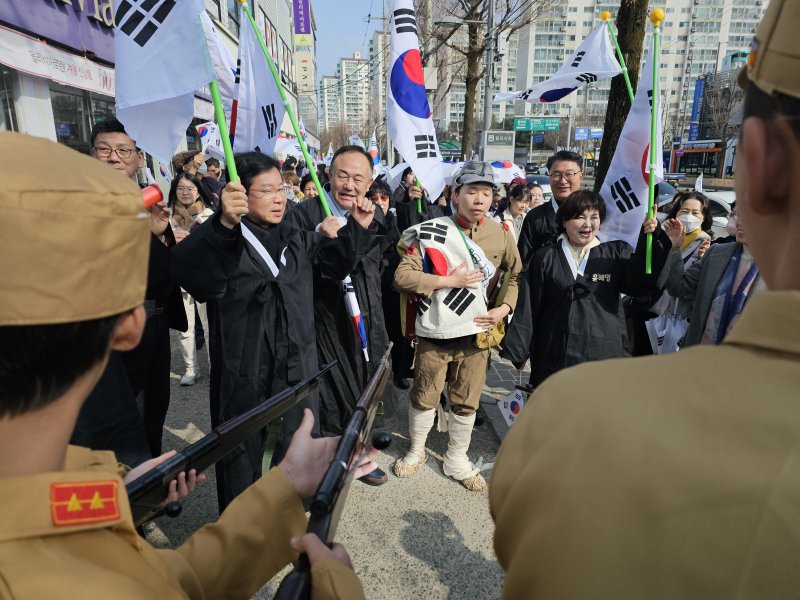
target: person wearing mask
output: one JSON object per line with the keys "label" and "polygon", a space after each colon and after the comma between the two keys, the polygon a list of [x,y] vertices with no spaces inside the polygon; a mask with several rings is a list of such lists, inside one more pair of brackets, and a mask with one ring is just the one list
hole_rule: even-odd
{"label": "person wearing mask", "polygon": [[[581,189],[569,196],[559,208],[557,218],[561,231],[556,245],[541,247],[534,255],[525,273],[528,294],[526,304],[519,306],[509,328],[509,336],[500,353],[519,368],[531,357],[530,387],[535,389],[548,377],[561,369],[585,362],[626,356],[628,352],[624,314],[619,294],[639,295],[656,288],[656,281],[673,243],[654,219],[645,222],[635,253],[625,241],[600,242],[598,237],[606,211],[605,202],[597,193]],[[655,232],[653,243],[653,274],[645,275],[645,234]]]}
{"label": "person wearing mask", "polygon": [[[198,178],[184,171],[174,178],[169,191],[168,204],[172,211],[171,224],[178,244],[199,225],[206,221],[214,213],[211,200],[206,189]],[[188,324],[187,331],[180,334],[181,351],[186,371],[180,380],[180,386],[193,386],[199,371],[197,363],[197,352],[195,330],[195,314],[199,316],[203,331],[209,331],[206,303],[198,303],[186,290],[181,290],[183,302]]]}
{"label": "person wearing mask", "polygon": [[[405,230],[400,248],[404,253],[394,277],[394,286],[399,291],[420,296],[415,325],[417,341],[414,369],[414,382],[410,391],[409,422],[410,449],[393,466],[394,474],[404,479],[415,475],[427,460],[426,441],[434,420],[446,379],[450,412],[445,414],[449,439],[443,465],[444,473],[470,491],[486,491],[486,483],[479,471],[469,460],[468,451],[481,393],[486,378],[490,348],[476,346],[476,334],[493,328],[513,311],[517,300],[517,278],[521,265],[514,240],[499,224],[485,217],[496,186],[493,168],[489,162],[467,161],[453,178],[452,201],[458,212],[451,217],[441,217]],[[491,302],[487,293],[489,283],[499,270],[509,273],[506,293]]]}
{"label": "person wearing mask", "polygon": [[580,189],[583,181],[583,174],[582,169],[583,159],[579,154],[569,151],[561,150],[547,160],[547,165],[553,197],[551,202],[547,202],[529,211],[524,221],[518,242],[518,246],[523,265],[527,265],[535,252],[543,246],[554,244],[560,232],[556,217],[559,206],[574,192]]}
{"label": "person wearing mask", "polygon": [[735,203],[731,205],[731,211],[727,216],[726,231],[727,235],[723,237],[719,237],[712,240],[712,244],[735,242],[738,231]]}
{"label": "person wearing mask", "polygon": [[752,298],[721,346],[692,346],[672,355],[587,364],[556,375],[542,385],[506,435],[494,465],[489,496],[495,527],[494,550],[506,574],[502,597],[561,600],[651,598],[668,600],[791,599],[800,596],[796,556],[800,555],[800,515],[797,510],[800,481],[793,473],[799,457],[797,424],[800,419],[797,386],[800,377],[800,281],[796,244],[800,210],[800,47],[796,42],[800,19],[800,4],[789,0],[771,0],[738,82],[746,88],[736,158],[737,216],[768,289]]}
{"label": "person wearing mask", "polygon": [[525,185],[515,185],[511,189],[507,198],[502,201],[493,219],[502,224],[505,229],[514,235],[514,241],[518,240],[524,219],[528,211],[530,200],[530,193],[528,189]]}
{"label": "person wearing mask", "polygon": [[529,209],[532,210],[543,204],[545,200],[543,188],[539,185],[534,183],[529,186],[530,196],[530,204]]}

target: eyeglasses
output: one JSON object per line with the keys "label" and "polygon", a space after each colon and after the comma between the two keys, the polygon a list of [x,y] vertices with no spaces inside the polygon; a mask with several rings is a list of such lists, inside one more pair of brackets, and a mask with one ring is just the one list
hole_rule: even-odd
{"label": "eyeglasses", "polygon": [[578,171],[556,172],[558,171],[549,173],[550,179],[554,181],[559,181],[563,179],[569,182],[573,181],[579,173],[582,172]]}
{"label": "eyeglasses", "polygon": [[248,194],[256,198],[261,197],[273,200],[282,196],[285,198],[290,188],[287,186],[281,186],[277,188],[255,189],[251,188],[248,192]]}
{"label": "eyeglasses", "polygon": [[107,147],[94,147],[93,150],[96,155],[101,158],[109,158],[114,151],[122,161],[129,159],[136,150],[125,147],[113,148]]}
{"label": "eyeglasses", "polygon": [[197,190],[196,189],[195,187],[180,187],[180,186],[176,188],[176,192],[179,193],[193,193]]}

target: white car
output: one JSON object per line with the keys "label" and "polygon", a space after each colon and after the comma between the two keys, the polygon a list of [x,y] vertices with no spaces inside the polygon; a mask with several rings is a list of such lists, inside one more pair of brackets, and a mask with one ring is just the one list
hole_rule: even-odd
{"label": "white car", "polygon": [[[712,220],[711,234],[713,239],[727,237],[728,235],[726,228],[729,215],[731,211],[731,207],[729,203],[718,196],[721,194],[732,194],[735,202],[735,193],[731,192],[713,192],[706,195],[710,201]],[[667,211],[671,200],[658,206],[657,217],[661,223],[666,219]]]}

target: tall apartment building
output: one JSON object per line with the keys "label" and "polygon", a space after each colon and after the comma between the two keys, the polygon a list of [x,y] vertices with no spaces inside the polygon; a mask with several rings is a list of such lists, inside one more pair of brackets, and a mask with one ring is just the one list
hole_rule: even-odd
{"label": "tall apartment building", "polygon": [[371,103],[375,110],[376,121],[379,123],[384,122],[386,109],[389,62],[390,58],[390,33],[381,31],[375,31],[369,45],[369,68]]}
{"label": "tall apartment building", "polygon": [[323,131],[341,122],[341,87],[339,78],[336,76],[322,76],[320,84],[320,95],[322,112],[320,116],[320,130]]}
{"label": "tall apartment building", "polygon": [[[687,138],[696,80],[706,73],[721,70],[732,55],[748,50],[758,24],[769,0],[670,0],[665,7],[666,18],[662,28],[662,47],[660,61],[660,82],[667,123],[665,134]],[[600,24],[599,15],[605,9],[616,15],[620,2],[604,0],[566,0],[554,9],[550,18],[539,20],[519,32],[518,67],[515,86],[507,86],[507,90],[524,89],[551,76],[589,33]],[[514,103],[513,110],[520,116],[552,114],[566,116],[570,106],[578,120],[583,115],[604,115],[610,80],[582,88],[559,103],[545,104]],[[648,44],[652,28],[648,22],[646,40]]]}
{"label": "tall apartment building", "polygon": [[337,70],[337,75],[340,81],[341,121],[347,124],[351,134],[363,136],[369,135],[366,131],[369,118],[371,85],[370,80],[370,61],[362,57],[360,52],[354,52],[352,58],[341,58]]}

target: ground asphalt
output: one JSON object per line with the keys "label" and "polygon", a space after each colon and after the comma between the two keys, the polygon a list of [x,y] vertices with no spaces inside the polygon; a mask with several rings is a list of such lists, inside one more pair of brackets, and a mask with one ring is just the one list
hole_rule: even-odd
{"label": "ground asphalt", "polygon": [[[504,573],[497,562],[493,549],[494,526],[489,513],[487,493],[469,492],[443,474],[441,466],[447,443],[447,434],[434,431],[428,437],[429,458],[424,468],[412,479],[400,480],[391,473],[391,465],[408,447],[407,407],[409,394],[389,383],[383,400],[385,412],[381,428],[392,435],[392,443],[377,459],[380,467],[390,473],[388,483],[376,488],[357,482],[352,485],[339,526],[336,540],[346,545],[369,600],[436,599],[491,599],[500,597]],[[172,348],[171,402],[164,433],[164,450],[179,449],[210,431],[208,400],[208,373],[205,349],[199,351],[200,375],[194,386],[181,387],[178,382],[184,371],[177,336],[173,331]],[[494,354],[481,401],[481,410],[487,421],[475,429],[470,449],[470,458],[480,466],[488,480],[506,426],[496,404],[520,382],[517,370]],[[146,526],[147,538],[158,547],[176,547],[204,524],[215,519],[218,511],[213,470],[207,480],[185,501],[182,514],[176,518],[160,517]],[[272,596],[286,570],[262,588],[253,598],[266,599]]]}

